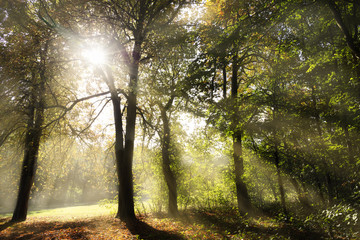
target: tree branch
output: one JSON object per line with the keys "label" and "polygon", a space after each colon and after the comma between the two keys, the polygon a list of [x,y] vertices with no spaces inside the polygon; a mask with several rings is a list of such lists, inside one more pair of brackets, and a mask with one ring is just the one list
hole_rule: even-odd
{"label": "tree branch", "polygon": [[360,59],[360,50],[358,46],[356,45],[355,40],[352,36],[349,30],[345,24],[343,20],[339,9],[335,2],[332,0],[326,0],[326,2],[330,9],[333,13],[335,19],[337,23],[337,24],[343,33],[344,33],[346,42],[349,47],[356,57],[356,58]]}

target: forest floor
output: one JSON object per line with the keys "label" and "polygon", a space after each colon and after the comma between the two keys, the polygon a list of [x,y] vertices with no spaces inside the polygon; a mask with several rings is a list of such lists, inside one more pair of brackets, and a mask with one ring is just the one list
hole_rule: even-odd
{"label": "forest floor", "polygon": [[293,222],[289,223],[268,217],[241,217],[233,210],[195,210],[182,213],[183,216],[178,218],[169,218],[164,215],[158,214],[148,214],[138,216],[139,222],[130,226],[113,217],[108,210],[102,208],[97,205],[92,206],[85,206],[37,211],[31,212],[25,222],[15,223],[10,222],[10,215],[0,215],[0,239],[152,239],[156,240],[163,239],[326,239],[329,237],[323,233],[304,228],[300,225]]}

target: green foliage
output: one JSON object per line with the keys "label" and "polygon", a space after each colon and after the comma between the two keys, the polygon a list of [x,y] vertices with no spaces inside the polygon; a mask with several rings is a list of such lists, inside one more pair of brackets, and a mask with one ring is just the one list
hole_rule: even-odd
{"label": "green foliage", "polygon": [[117,211],[118,202],[117,197],[117,196],[113,199],[103,199],[98,202],[98,205],[101,207],[109,210],[111,215],[116,215]]}
{"label": "green foliage", "polygon": [[322,210],[317,213],[309,215],[305,220],[305,224],[313,227],[317,227],[326,231],[330,237],[334,237],[334,235],[348,239],[351,239],[358,235],[360,228],[358,220],[358,210],[354,208],[348,204],[341,203],[332,206],[326,209]]}

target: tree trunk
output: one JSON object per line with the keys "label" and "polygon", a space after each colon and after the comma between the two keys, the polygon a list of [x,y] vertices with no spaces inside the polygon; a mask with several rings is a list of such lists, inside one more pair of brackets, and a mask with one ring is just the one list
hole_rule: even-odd
{"label": "tree trunk", "polygon": [[252,212],[252,207],[247,187],[243,179],[244,172],[242,146],[242,134],[241,130],[237,129],[238,127],[236,123],[238,122],[237,117],[237,93],[239,84],[238,83],[238,69],[239,71],[238,58],[237,53],[235,53],[233,57],[232,71],[231,84],[231,96],[233,100],[232,127],[233,135],[232,134],[233,141],[233,155],[235,176],[236,194],[237,195],[238,209],[240,213]]}
{"label": "tree trunk", "polygon": [[286,206],[285,198],[285,194],[282,177],[281,178],[280,163],[280,159],[278,150],[278,146],[277,139],[275,139],[275,154],[274,152],[275,158],[275,164],[277,172],[278,188],[279,186],[280,197],[281,205],[283,209],[284,213],[287,213]]}
{"label": "tree trunk", "polygon": [[[125,144],[124,153],[119,162],[120,169],[119,170],[120,177],[119,194],[119,208],[117,216],[122,220],[127,222],[136,220],[134,209],[134,201],[133,197],[134,193],[133,186],[133,175],[132,171],[133,157],[135,134],[136,119],[137,99],[138,77],[139,66],[141,55],[141,46],[142,42],[139,40],[135,40],[134,49],[133,48],[132,59],[134,61],[130,64],[129,73],[130,77],[129,88],[127,112],[126,123]],[[141,37],[134,33],[136,39],[141,39]]]}
{"label": "tree trunk", "polygon": [[172,148],[171,143],[171,135],[168,118],[166,114],[166,111],[163,107],[161,110],[161,116],[163,124],[163,128],[162,151],[162,166],[163,172],[168,189],[168,211],[170,216],[178,216],[179,214],[178,210],[177,197],[177,184],[175,175],[171,167],[173,154],[171,148]]}
{"label": "tree trunk", "polygon": [[29,118],[27,126],[27,129],[24,146],[24,157],[21,172],[21,176],[19,186],[19,190],[15,209],[13,214],[12,221],[25,221],[27,216],[28,204],[30,197],[31,188],[34,182],[37,164],[40,142],[42,134],[42,127],[44,119],[44,100],[45,84],[44,73],[42,73],[40,77],[41,77],[39,84],[35,84],[34,90],[30,101],[31,103],[29,114]]}
{"label": "tree trunk", "polygon": [[242,139],[241,141],[242,136],[241,132],[236,132],[233,136],[233,147],[234,151],[233,155],[235,171],[235,176],[236,192],[239,212],[243,213],[250,212],[252,211],[252,207],[247,187],[244,181],[243,182],[244,168],[243,164],[242,147]]}
{"label": "tree trunk", "polygon": [[[121,106],[121,102],[116,89],[113,76],[110,68],[105,65],[105,72],[101,69],[98,71],[102,74],[111,94],[111,98],[113,106],[114,119],[115,127],[115,158],[118,181],[118,211],[116,217],[126,222],[136,220],[134,209],[133,192],[132,162],[132,152],[129,153],[129,149],[126,149],[126,144],[124,148],[123,130],[122,119]],[[130,94],[129,93],[128,102],[128,119],[130,114],[134,114],[131,110],[131,108],[134,108],[134,94]],[[127,144],[128,148],[131,147],[131,142]],[[136,116],[136,101],[135,103],[135,118]],[[135,129],[135,119],[133,125]],[[127,125],[127,132],[129,127],[132,127]],[[130,95],[133,97],[130,99]]]}
{"label": "tree trunk", "polygon": [[298,199],[302,206],[307,209],[309,210],[313,209],[312,208],[307,197],[305,192],[302,191],[299,185],[299,184],[295,178],[290,178],[290,180],[298,196]]}

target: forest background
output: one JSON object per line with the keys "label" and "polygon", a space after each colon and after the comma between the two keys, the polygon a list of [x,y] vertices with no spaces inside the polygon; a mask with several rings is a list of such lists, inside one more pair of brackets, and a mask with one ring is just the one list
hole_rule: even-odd
{"label": "forest background", "polygon": [[116,216],[127,222],[136,219],[136,213],[165,212],[174,217],[189,209],[236,209],[241,216],[270,213],[287,222],[299,218],[347,236],[356,235],[360,193],[359,183],[360,75],[360,1],[312,0],[237,1],[223,0],[196,1],[176,0],[171,1],[60,0],[4,1],[0,3],[0,175],[0,212],[14,211],[13,221],[25,220],[29,205],[32,209],[102,202],[116,202]]}

